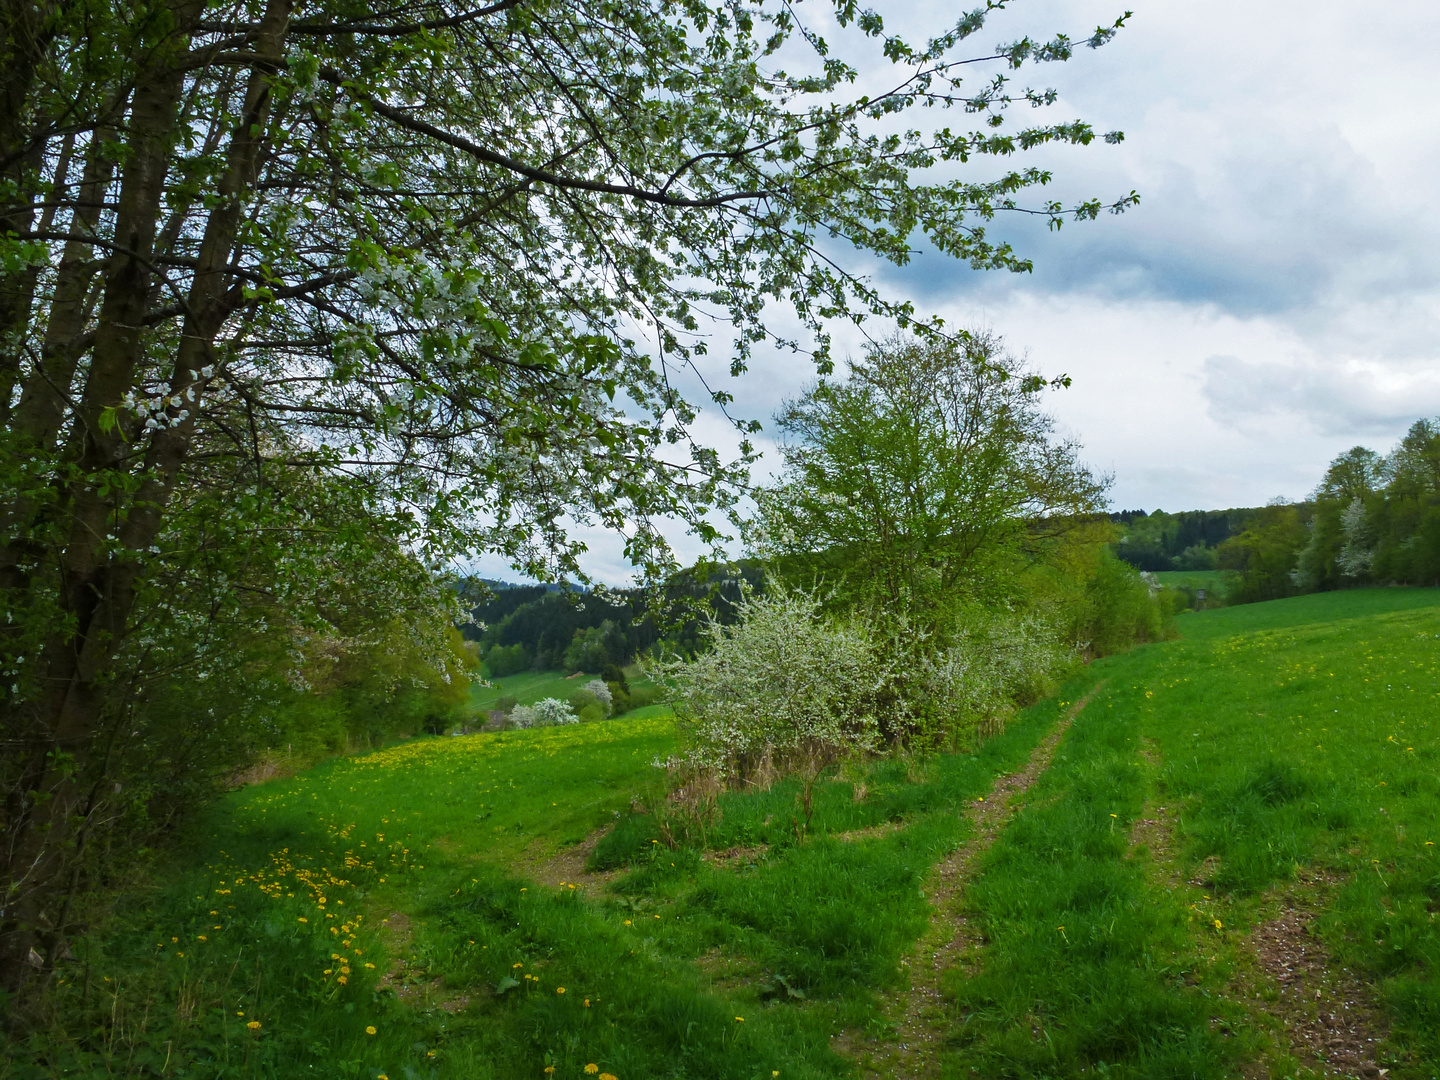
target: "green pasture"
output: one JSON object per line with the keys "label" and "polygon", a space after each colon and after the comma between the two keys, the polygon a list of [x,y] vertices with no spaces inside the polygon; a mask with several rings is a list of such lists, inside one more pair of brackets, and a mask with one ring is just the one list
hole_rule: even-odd
{"label": "green pasture", "polygon": [[[946,1076],[1186,1078],[1307,1075],[1286,1053],[1278,1027],[1233,992],[1251,969],[1245,938],[1304,870],[1330,872],[1318,930],[1337,959],[1373,981],[1393,1026],[1383,1065],[1394,1080],[1434,1076],[1440,1055],[1440,854],[1440,590],[1370,589],[1181,615],[1182,639],[1098,661],[972,753],[880,759],[833,774],[817,787],[807,824],[797,782],[720,796],[716,813],[687,816],[666,800],[661,760],[675,749],[672,722],[653,706],[611,722],[411,741],[231,794],[191,830],[185,850],[78,947],[54,1002],[54,1022],[0,1068],[3,1077],[102,1076],[436,1078],[585,1077],[588,1064],[619,1079],[847,1077],[855,1066],[831,1050],[832,1035],[887,1039],[879,995],[905,988],[901,959],[926,922],[925,873],[968,835],[960,809],[1018,766],[1075,699],[1104,680],[1025,803],[983,860],[965,898],[986,944],[952,977],[943,1013]],[[1174,826],[1163,851],[1132,842],[1132,822],[1162,816]]]}
{"label": "green pasture", "polygon": [[[552,670],[541,672],[525,672],[487,680],[489,686],[479,681],[472,685],[471,704],[477,715],[490,711],[502,697],[513,697],[521,705],[531,705],[545,698],[556,698],[566,700],[598,675],[586,673],[568,677],[564,672]],[[640,672],[638,666],[626,669],[627,680],[634,690],[653,686],[652,682]]]}
{"label": "green pasture", "polygon": [[1161,585],[1179,588],[1202,588],[1207,590],[1207,595],[1219,599],[1223,594],[1226,584],[1227,572],[1218,570],[1198,571],[1159,571],[1154,574]]}

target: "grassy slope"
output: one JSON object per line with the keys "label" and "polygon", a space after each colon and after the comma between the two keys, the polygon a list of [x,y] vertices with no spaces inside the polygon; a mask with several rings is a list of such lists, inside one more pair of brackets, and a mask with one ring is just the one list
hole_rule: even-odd
{"label": "grassy slope", "polygon": [[[564,701],[597,675],[584,674],[570,678],[560,671],[540,672],[525,672],[490,680],[492,687],[477,683],[472,686],[471,701],[476,713],[485,713],[502,697],[508,696],[516,698],[519,704],[530,705],[545,698],[554,697]],[[636,670],[627,670],[627,680],[634,689],[654,685]]]}
{"label": "grassy slope", "polygon": [[[84,946],[59,995],[56,1026],[0,1070],[1,1076],[108,1075],[430,1077],[579,1076],[590,1061],[623,1080],[653,1077],[844,1076],[827,1043],[836,1027],[874,1024],[874,991],[898,983],[898,961],[925,918],[919,886],[928,868],[965,837],[956,809],[1020,763],[1063,708],[1098,677],[1107,678],[968,895],[990,938],[978,977],[953,986],[958,1026],[950,1068],[955,1076],[1235,1076],[1239,1060],[1265,1049],[1271,1033],[1223,995],[1244,954],[1241,936],[1297,862],[1313,861],[1350,875],[1321,927],[1336,953],[1381,981],[1402,1043],[1437,1060],[1440,947],[1427,907],[1440,893],[1440,870],[1427,838],[1440,839],[1436,662],[1440,591],[1371,589],[1181,616],[1185,640],[1102,661],[977,752],[916,762],[888,761],[818,789],[812,839],[794,844],[795,785],[722,798],[709,846],[772,845],[753,865],[723,868],[656,843],[654,816],[626,814],[632,796],[656,793],[659,775],[648,763],[674,745],[668,720],[646,715],[570,728],[417,741],[232,794],[196,829],[193,853]],[[593,856],[602,865],[631,864],[610,897],[537,884],[532,862],[619,815],[619,825]],[[1180,875],[1129,844],[1130,821],[1164,804],[1175,816]],[[420,1008],[397,999],[378,978],[388,970],[454,1009]],[[894,820],[907,827],[845,844],[826,835]],[[410,918],[404,933],[380,928],[398,912]],[[863,780],[870,794],[856,802],[850,780]],[[1185,884],[1207,872],[1214,886]]]}
{"label": "grassy slope", "polygon": [[[955,809],[1021,763],[1062,707],[1049,701],[1033,708],[979,751],[921,762],[885,761],[864,772],[869,798],[856,802],[850,780],[820,784],[809,842],[795,845],[796,787],[785,782],[754,796],[726,795],[711,844],[771,842],[770,854],[749,870],[717,869],[694,851],[652,844],[653,817],[624,815],[632,796],[657,793],[664,776],[649,765],[674,745],[669,718],[645,715],[574,727],[418,740],[362,757],[334,760],[298,777],[235,792],[195,829],[193,853],[120,911],[105,933],[83,943],[84,973],[59,987],[56,1026],[9,1065],[11,1076],[110,1074],[258,1075],[493,1077],[539,1076],[547,1063],[569,1078],[593,1061],[622,1080],[652,1076],[737,1078],[835,1076],[844,1068],[828,1047],[833,1030],[874,1018],[874,989],[897,980],[899,958],[924,924],[925,902],[918,888],[928,868],[964,838]],[[622,816],[607,856],[635,866],[608,900],[542,886],[528,878],[535,860]],[[469,1003],[457,1012],[412,1008],[379,981],[388,968],[399,979]],[[910,826],[859,843],[834,841],[827,834],[891,821]],[[397,913],[409,917],[403,935],[383,927]]]}
{"label": "grassy slope", "polygon": [[[1335,956],[1376,979],[1396,1025],[1391,1076],[1432,1076],[1440,1049],[1440,935],[1430,910],[1440,896],[1440,809],[1440,590],[1356,590],[1181,617],[1185,640],[1096,663],[1108,683],[1076,725],[1030,808],[998,842],[970,899],[991,940],[982,975],[954,989],[963,1019],[951,1072],[966,1077],[975,1068],[1007,1076],[1215,1077],[1236,1075],[1239,1059],[1267,1050],[1283,1076],[1294,1069],[1262,1022],[1221,997],[1247,964],[1243,933],[1273,913],[1273,894],[1304,865],[1333,870],[1347,880],[1319,925]],[[1130,823],[1163,807],[1175,826],[1173,845],[1179,866],[1168,865],[1129,843]]]}
{"label": "grassy slope", "polygon": [[1166,571],[1154,572],[1161,585],[1176,587],[1187,585],[1206,589],[1211,591],[1217,596],[1223,591],[1227,575],[1225,571],[1215,570],[1211,571]]}

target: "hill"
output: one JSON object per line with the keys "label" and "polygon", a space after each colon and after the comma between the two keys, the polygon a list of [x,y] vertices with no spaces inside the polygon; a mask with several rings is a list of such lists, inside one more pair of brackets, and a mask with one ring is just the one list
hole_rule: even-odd
{"label": "hill", "polygon": [[412,741],[234,793],[195,829],[191,851],[93,937],[57,992],[55,1031],[14,1055],[16,1075],[293,1075],[469,1077],[811,1077],[924,1075],[1178,1077],[1369,1075],[1428,1078],[1440,1056],[1440,936],[1432,911],[1440,894],[1440,589],[1372,589],[1320,594],[1180,616],[1183,638],[1099,661],[970,753],[856,762],[807,791],[793,780],[746,792],[668,791],[653,763],[676,745],[669,720],[651,716],[540,730]]}

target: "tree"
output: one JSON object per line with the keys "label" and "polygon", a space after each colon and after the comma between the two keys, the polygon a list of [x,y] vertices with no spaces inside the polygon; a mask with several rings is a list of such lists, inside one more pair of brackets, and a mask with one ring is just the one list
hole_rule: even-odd
{"label": "tree", "polygon": [[[230,519],[236,545],[264,532],[282,480],[309,474],[352,492],[388,540],[433,569],[454,553],[489,548],[537,577],[579,573],[570,521],[590,519],[626,532],[628,557],[651,572],[669,565],[658,521],[675,516],[708,540],[750,453],[731,463],[689,437],[695,409],[676,393],[671,375],[705,348],[700,321],[716,313],[732,321],[737,373],[765,339],[767,306],[788,305],[808,336],[784,343],[828,365],[826,325],[832,318],[915,317],[839,264],[837,241],[904,263],[915,236],[978,267],[1029,268],[986,224],[1050,174],[1034,167],[920,184],[924,168],[1009,155],[1047,142],[1091,143],[1095,132],[1079,121],[1003,131],[1009,104],[1050,105],[1053,90],[1013,90],[1003,73],[969,87],[960,47],[986,24],[987,8],[917,48],[888,33],[878,15],[837,2],[837,21],[895,62],[892,89],[847,97],[856,74],[783,3],[749,0],[566,4],[553,0],[500,0],[479,8],[443,0],[405,0],[373,10],[359,0],[34,0],[6,6],[0,48],[0,495],[4,670],[37,673],[5,684],[4,910],[0,915],[0,976],[10,988],[58,954],[65,929],[54,921],[74,850],[73,822],[103,801],[109,759],[95,751],[117,698],[116,659],[137,633],[151,583],[186,569],[167,541],[188,494],[216,482],[219,504],[256,507]],[[977,130],[899,131],[895,121],[910,108],[935,105],[975,115]],[[1069,58],[1074,41],[1015,41],[988,57],[1001,69]],[[1054,224],[1104,209],[1095,201],[1035,208]],[[793,73],[777,69],[790,40],[810,48]],[[1084,42],[1102,46],[1120,23]]]}
{"label": "tree", "polygon": [[779,485],[762,494],[755,542],[778,552],[809,560],[887,606],[923,615],[963,592],[983,591],[985,582],[1033,542],[1103,509],[1104,482],[1079,463],[1075,443],[1054,438],[1052,422],[1039,406],[1042,393],[1069,380],[1048,381],[1029,370],[989,334],[969,334],[959,341],[890,338],[852,363],[846,380],[822,380],[778,414],[785,468]]}

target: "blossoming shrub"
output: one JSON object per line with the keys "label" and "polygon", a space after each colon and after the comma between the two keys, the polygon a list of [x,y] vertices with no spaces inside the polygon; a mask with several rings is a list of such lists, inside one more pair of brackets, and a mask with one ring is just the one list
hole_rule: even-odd
{"label": "blossoming shrub", "polygon": [[607,711],[611,710],[614,704],[614,698],[609,685],[601,679],[596,678],[587,683],[584,689],[595,696],[597,702],[603,706]]}
{"label": "blossoming shrub", "polygon": [[556,698],[547,698],[535,703],[532,707],[537,725],[571,724],[579,722],[579,718],[569,704]]}
{"label": "blossoming shrub", "polygon": [[931,649],[912,666],[908,686],[895,696],[909,704],[911,736],[934,742],[975,734],[991,735],[1017,707],[1043,697],[1079,659],[1079,650],[1062,644],[1057,628],[1038,615],[1007,612],[994,613],[974,612],[961,623],[944,646]]}
{"label": "blossoming shrub", "polygon": [[860,622],[824,619],[816,596],[775,586],[766,595],[742,598],[736,623],[726,625],[712,619],[701,631],[708,645],[692,662],[674,661],[659,665],[658,675],[670,688],[670,698],[686,747],[683,761],[691,767],[717,770],[725,776],[745,776],[767,758],[779,762],[870,750],[879,744],[878,694],[889,676],[867,627]]}

